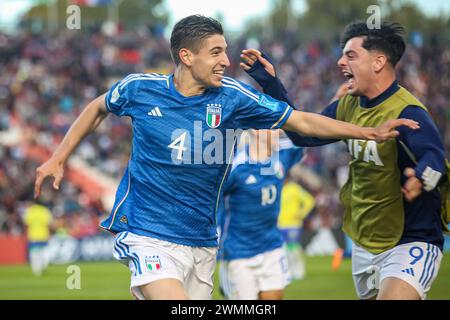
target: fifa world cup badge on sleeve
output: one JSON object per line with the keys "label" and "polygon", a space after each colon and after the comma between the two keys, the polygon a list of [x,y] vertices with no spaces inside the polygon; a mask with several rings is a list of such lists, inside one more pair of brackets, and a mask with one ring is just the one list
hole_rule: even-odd
{"label": "fifa world cup badge on sleeve", "polygon": [[265,96],[261,95],[260,94],[258,104],[261,106],[265,107],[273,111],[276,111],[279,105],[279,103],[275,101],[269,101]]}
{"label": "fifa world cup badge on sleeve", "polygon": [[145,259],[145,264],[148,270],[151,271],[155,271],[161,269],[161,262],[159,256],[146,256]]}
{"label": "fifa world cup badge on sleeve", "polygon": [[206,121],[207,125],[211,128],[217,128],[221,123],[221,114],[222,108],[221,104],[207,104],[206,117]]}

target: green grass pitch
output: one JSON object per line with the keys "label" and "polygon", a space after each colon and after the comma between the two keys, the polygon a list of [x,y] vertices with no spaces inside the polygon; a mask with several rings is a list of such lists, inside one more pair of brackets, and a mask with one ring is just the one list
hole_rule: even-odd
{"label": "green grass pitch", "polygon": [[[70,274],[66,273],[67,265],[51,265],[42,277],[36,277],[32,275],[29,266],[0,266],[0,299],[4,300],[15,299],[113,299],[133,299],[129,292],[129,270],[118,262],[113,261],[109,262],[92,262],[76,263],[81,269],[81,289],[67,290],[66,282]],[[331,271],[331,257],[307,257],[307,273],[305,279],[292,282],[285,291],[285,299],[339,300],[356,299],[351,276],[351,259],[345,259],[338,271]],[[439,274],[428,295],[428,299],[435,300],[450,299],[450,253],[446,253],[443,258]],[[216,300],[223,299],[217,287],[217,271],[216,274],[216,285],[213,296]]]}

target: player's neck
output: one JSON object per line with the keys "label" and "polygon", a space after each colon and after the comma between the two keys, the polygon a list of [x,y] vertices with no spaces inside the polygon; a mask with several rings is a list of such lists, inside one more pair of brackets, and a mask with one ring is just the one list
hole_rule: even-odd
{"label": "player's neck", "polygon": [[186,97],[201,95],[205,92],[205,86],[200,84],[192,77],[191,73],[181,67],[177,67],[174,73],[173,83],[178,92],[182,95]]}
{"label": "player's neck", "polygon": [[395,73],[390,73],[388,74],[380,75],[373,83],[370,87],[370,89],[365,96],[370,100],[376,98],[388,89],[396,79],[395,77]]}

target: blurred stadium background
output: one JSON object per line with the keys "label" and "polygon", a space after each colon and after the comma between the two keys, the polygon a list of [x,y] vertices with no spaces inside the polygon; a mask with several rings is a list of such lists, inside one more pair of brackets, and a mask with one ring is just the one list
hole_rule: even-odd
{"label": "blurred stadium background", "polygon": [[[76,117],[91,99],[107,90],[112,83],[132,72],[150,72],[171,73],[173,68],[169,52],[168,36],[174,19],[167,0],[66,0],[48,1],[24,1],[30,4],[14,22],[0,21],[0,299],[131,299],[128,289],[130,272],[123,266],[112,261],[112,237],[98,229],[99,222],[110,210],[116,187],[128,160],[130,150],[131,132],[128,121],[111,116],[78,147],[65,172],[66,177],[59,192],[55,192],[48,183],[44,185],[42,199],[54,216],[53,235],[50,241],[51,265],[42,277],[34,277],[28,265],[27,241],[23,218],[26,208],[32,204],[35,168],[50,155]],[[251,81],[239,68],[239,53],[242,48],[256,47],[266,52],[273,58],[282,79],[295,103],[308,111],[320,112],[344,79],[335,66],[340,55],[339,34],[347,23],[355,19],[368,19],[367,7],[377,3],[381,9],[382,19],[394,20],[403,24],[408,32],[408,48],[398,68],[399,82],[423,101],[428,107],[444,139],[448,158],[450,150],[450,31],[450,10],[445,1],[431,0],[427,2],[430,11],[424,9],[423,1],[327,0],[274,0],[269,2],[268,10],[255,16],[251,14],[239,28],[225,28],[232,64],[227,74],[247,82]],[[309,150],[297,182],[314,195],[317,205],[305,221],[302,241],[307,257],[307,273],[305,279],[296,281],[287,288],[286,299],[356,299],[351,278],[350,259],[345,259],[339,269],[332,271],[332,254],[341,247],[348,258],[350,244],[341,231],[342,209],[338,200],[338,191],[347,176],[345,144],[341,143]],[[450,299],[450,254],[446,253],[437,279],[429,295],[429,299]],[[80,265],[82,274],[80,291],[66,288],[66,267],[71,264]],[[68,16],[67,7],[72,4],[80,5],[81,11],[81,29],[69,30],[66,25]],[[200,12],[225,22],[227,18],[220,11]],[[5,0],[2,4],[2,19],[9,13],[8,4],[22,2]],[[225,1],[229,5],[240,11],[239,1]],[[259,1],[249,1],[257,13]],[[222,299],[217,289],[213,298]],[[450,239],[446,240],[446,250],[450,250]]]}

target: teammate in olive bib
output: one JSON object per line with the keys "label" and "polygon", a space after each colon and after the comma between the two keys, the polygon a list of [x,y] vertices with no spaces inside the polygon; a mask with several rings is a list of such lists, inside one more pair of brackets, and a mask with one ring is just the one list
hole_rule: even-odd
{"label": "teammate in olive bib", "polygon": [[[349,179],[341,191],[341,199],[345,207],[343,230],[352,238],[354,244],[352,255],[352,272],[357,294],[362,299],[424,299],[437,275],[442,257],[443,242],[440,193],[436,188],[444,172],[444,149],[441,137],[425,106],[407,90],[396,82],[395,66],[405,52],[404,28],[396,23],[383,23],[379,29],[369,29],[364,22],[356,22],[347,26],[342,38],[343,54],[337,64],[346,78],[347,93],[327,106],[321,115],[363,126],[374,126],[389,119],[406,118],[420,122],[421,129],[416,131],[405,128],[399,129],[400,135],[394,140],[381,143],[351,139],[344,140],[351,155]],[[270,62],[256,50],[243,50],[244,69],[261,84],[265,92],[278,99],[290,101]],[[332,143],[341,140],[320,139],[303,137],[292,133],[287,133],[295,144],[301,146],[317,146]]]}

